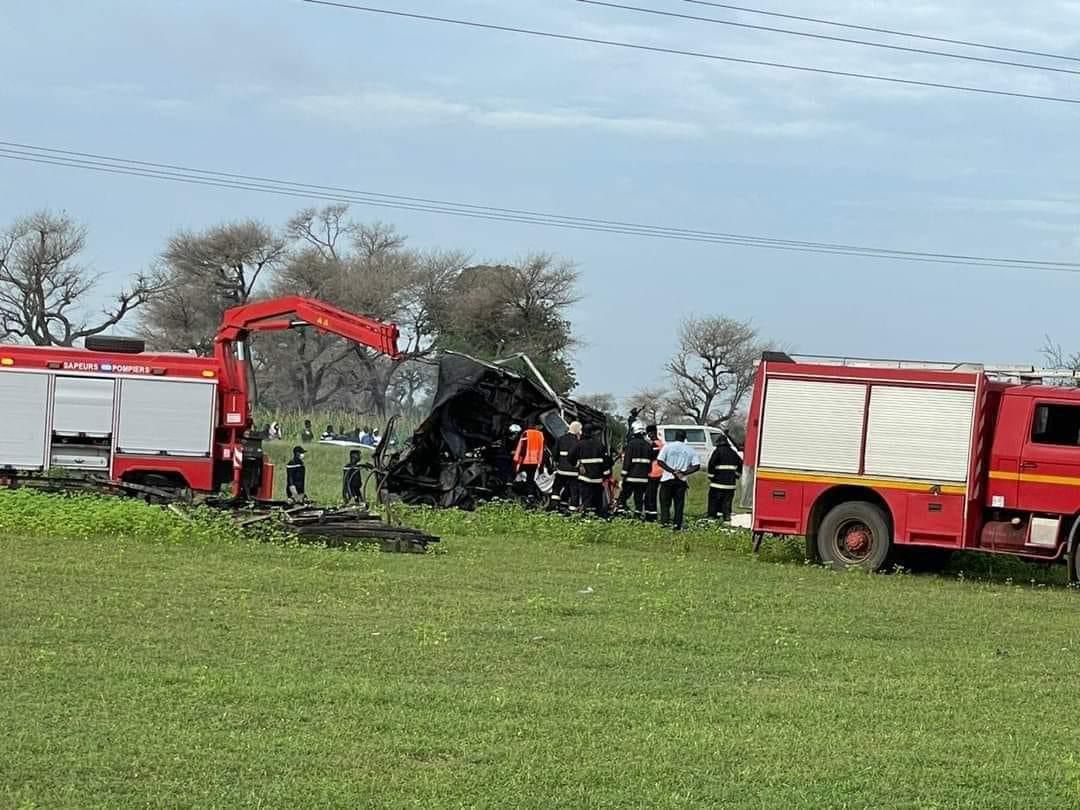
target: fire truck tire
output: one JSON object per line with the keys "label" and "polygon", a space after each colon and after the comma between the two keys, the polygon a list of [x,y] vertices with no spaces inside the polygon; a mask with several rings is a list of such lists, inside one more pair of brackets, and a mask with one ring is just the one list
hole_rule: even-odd
{"label": "fire truck tire", "polygon": [[876,572],[884,566],[890,551],[892,540],[888,521],[883,511],[875,504],[859,501],[853,501],[840,504],[827,513],[820,526],[817,537],[818,554],[823,564],[842,570],[857,566],[869,572]]}

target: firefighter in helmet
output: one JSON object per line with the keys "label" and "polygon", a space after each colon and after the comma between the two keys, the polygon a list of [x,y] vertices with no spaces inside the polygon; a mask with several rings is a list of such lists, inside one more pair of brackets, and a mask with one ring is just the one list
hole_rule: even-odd
{"label": "firefighter in helmet", "polygon": [[624,450],[622,469],[622,486],[618,502],[619,511],[625,510],[629,501],[633,496],[635,514],[644,517],[645,497],[649,483],[649,473],[653,462],[652,445],[646,434],[646,425],[640,421],[634,421],[631,426],[631,434]]}
{"label": "firefighter in helmet", "polygon": [[608,513],[607,500],[605,496],[605,479],[612,474],[607,457],[608,451],[601,439],[597,437],[594,430],[587,428],[583,432],[583,438],[571,451],[569,458],[579,471],[578,490],[581,512],[595,512],[601,518],[606,518]]}
{"label": "firefighter in helmet", "polygon": [[569,426],[568,431],[555,442],[555,452],[556,476],[551,498],[551,508],[564,512],[578,512],[578,467],[571,459],[571,453],[581,440],[582,424],[575,420]]}

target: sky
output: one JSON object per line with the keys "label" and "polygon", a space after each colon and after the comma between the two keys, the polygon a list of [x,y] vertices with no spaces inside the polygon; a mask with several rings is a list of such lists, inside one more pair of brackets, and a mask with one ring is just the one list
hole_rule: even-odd
{"label": "sky", "polygon": [[[917,88],[432,24],[283,0],[189,0],[182,2],[46,0],[0,6],[0,140],[381,192],[676,227],[924,251],[1080,262],[1080,106]],[[574,311],[580,393],[628,393],[661,382],[682,318],[716,314],[752,321],[762,336],[804,353],[1003,363],[1037,362],[1046,336],[1080,350],[1079,274],[989,269],[783,252],[608,234],[355,206],[357,220],[392,222],[416,247],[464,249],[478,261],[507,261],[541,250],[574,260],[580,269],[583,300]],[[1078,77],[873,49],[645,15],[566,0],[369,0],[375,6],[687,50],[1040,94],[1080,97]],[[39,208],[63,209],[90,229],[86,262],[102,273],[102,295],[150,264],[173,232],[251,217],[279,226],[306,202],[246,191],[192,186],[0,160],[0,224]],[[1080,56],[1080,0],[875,0],[746,0],[744,5],[909,31]],[[835,34],[845,32],[667,0],[639,0],[633,5]],[[1080,70],[1080,62],[1042,62]]]}

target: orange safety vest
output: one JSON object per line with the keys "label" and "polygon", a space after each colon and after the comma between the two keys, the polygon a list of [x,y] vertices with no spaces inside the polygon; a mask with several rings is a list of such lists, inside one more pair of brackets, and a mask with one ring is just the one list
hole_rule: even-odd
{"label": "orange safety vest", "polygon": [[528,465],[540,465],[543,459],[544,435],[540,430],[530,429],[524,432],[518,444],[515,454],[515,462],[517,466]]}
{"label": "orange safety vest", "polygon": [[[654,460],[652,463],[648,478],[652,479],[660,479],[663,474],[663,470],[660,465],[659,462]],[[659,452],[664,446],[664,442],[659,437],[652,442],[653,448]]]}

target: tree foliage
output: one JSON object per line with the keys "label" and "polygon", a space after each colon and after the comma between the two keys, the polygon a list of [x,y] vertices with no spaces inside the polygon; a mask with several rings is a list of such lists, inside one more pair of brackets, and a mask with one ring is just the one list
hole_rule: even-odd
{"label": "tree foliage", "polygon": [[573,264],[548,254],[532,254],[516,264],[480,265],[464,268],[447,286],[446,294],[432,305],[431,314],[439,348],[470,353],[482,359],[493,359],[523,353],[529,356],[555,389],[562,393],[572,391],[576,382],[570,354],[577,344],[566,311],[581,299],[577,290],[579,273]]}
{"label": "tree foliage", "polygon": [[86,298],[97,288],[101,276],[77,260],[86,247],[86,229],[64,214],[41,211],[18,220],[0,235],[0,340],[23,340],[39,346],[72,346],[76,341],[108,331],[136,309],[145,305],[159,290],[159,281],[151,275],[137,274],[102,312],[93,318],[85,313]]}

